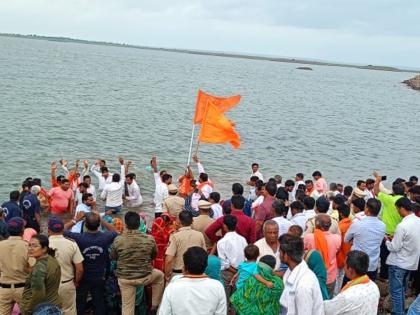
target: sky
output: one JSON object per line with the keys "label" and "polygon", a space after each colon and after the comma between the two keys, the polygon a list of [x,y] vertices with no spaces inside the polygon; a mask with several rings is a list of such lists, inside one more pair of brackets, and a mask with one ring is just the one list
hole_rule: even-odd
{"label": "sky", "polygon": [[420,69],[420,0],[299,0],[106,0],[0,0],[0,32],[5,33],[33,34],[49,36],[60,36],[91,40],[170,48],[179,48],[313,59],[349,63],[397,66]]}

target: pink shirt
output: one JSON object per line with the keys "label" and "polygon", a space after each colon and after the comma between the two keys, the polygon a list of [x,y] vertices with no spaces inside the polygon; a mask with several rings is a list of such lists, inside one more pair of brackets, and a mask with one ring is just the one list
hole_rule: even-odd
{"label": "pink shirt", "polygon": [[61,187],[55,187],[50,190],[49,194],[50,198],[51,211],[53,214],[56,213],[62,213],[67,211],[69,204],[69,203],[73,198],[73,193],[71,189],[66,190],[65,192]]}
{"label": "pink shirt", "polygon": [[[335,281],[337,277],[337,264],[336,255],[341,246],[341,239],[340,235],[331,233],[327,231],[324,234],[327,241],[328,247],[328,256],[330,261],[329,264],[331,264],[327,268],[327,279],[326,283],[329,284]],[[317,249],[315,248],[314,233],[307,233],[304,238],[304,246],[305,250]]]}

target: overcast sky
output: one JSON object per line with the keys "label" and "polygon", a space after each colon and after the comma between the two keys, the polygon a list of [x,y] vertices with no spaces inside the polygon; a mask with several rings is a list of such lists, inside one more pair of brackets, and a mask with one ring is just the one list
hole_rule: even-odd
{"label": "overcast sky", "polygon": [[420,0],[272,0],[54,0],[0,0],[0,32],[60,36],[162,47],[234,52],[327,60],[363,64],[393,65],[420,68]]}

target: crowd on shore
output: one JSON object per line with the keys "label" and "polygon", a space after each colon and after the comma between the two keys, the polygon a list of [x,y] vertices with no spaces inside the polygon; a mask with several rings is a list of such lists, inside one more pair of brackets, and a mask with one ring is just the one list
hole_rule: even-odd
{"label": "crowd on shore", "polygon": [[[318,170],[308,179],[301,173],[284,182],[279,174],[265,181],[257,163],[251,164],[252,172],[247,183],[232,183],[232,197],[224,200],[198,158],[194,156],[198,177],[190,167],[175,180],[168,171],[159,168],[156,157],[152,157],[148,168],[155,183],[153,216],[146,209],[136,175],[130,171],[131,162],[119,157],[119,172],[111,173],[105,160],[97,160],[92,166],[86,160],[80,173],[78,160],[72,169],[65,160],[51,164],[51,188],[46,188],[38,178],[26,178],[20,188],[10,192],[10,199],[2,204],[0,210],[0,315],[19,314],[47,314],[84,315],[89,311],[96,315],[135,314],[185,315],[189,314],[288,315],[377,314],[380,303],[380,293],[376,281],[388,282],[393,314],[420,314],[420,186],[415,175],[408,179],[396,178],[388,188],[386,178],[374,171],[371,178],[358,180],[354,187],[336,183],[328,183]],[[414,302],[406,306],[407,287],[416,295]]]}

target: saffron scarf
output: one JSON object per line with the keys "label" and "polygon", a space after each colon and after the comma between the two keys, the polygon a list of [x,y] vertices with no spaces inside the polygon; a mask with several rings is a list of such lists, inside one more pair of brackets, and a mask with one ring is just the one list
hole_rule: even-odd
{"label": "saffron scarf", "polygon": [[353,280],[348,282],[341,290],[341,292],[342,292],[355,285],[362,284],[366,284],[370,281],[368,276],[366,275],[359,277]]}
{"label": "saffron scarf", "polygon": [[315,229],[314,232],[315,249],[317,249],[320,253],[324,262],[326,269],[328,270],[330,264],[329,260],[328,249],[328,244],[323,231],[319,229]]}

